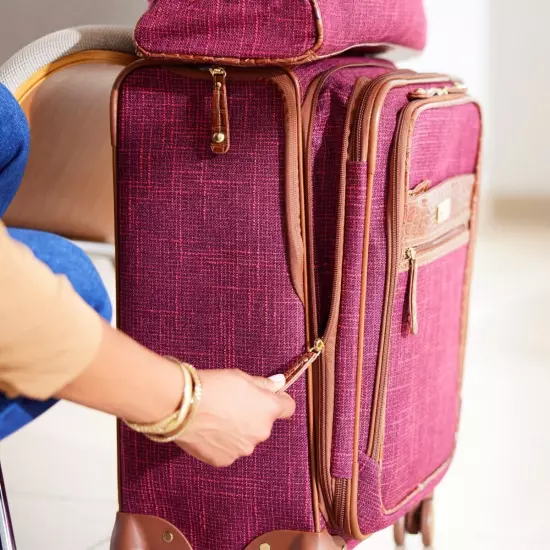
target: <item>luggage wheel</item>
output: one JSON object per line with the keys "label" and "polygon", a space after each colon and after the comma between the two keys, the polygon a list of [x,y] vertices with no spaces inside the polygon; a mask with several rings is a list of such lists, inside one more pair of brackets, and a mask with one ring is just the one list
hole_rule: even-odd
{"label": "luggage wheel", "polygon": [[394,524],[394,540],[398,548],[403,548],[405,544],[406,533],[413,535],[421,534],[423,543],[426,548],[431,548],[433,543],[434,527],[434,518],[433,495],[424,500],[414,509],[408,513],[404,517]]}

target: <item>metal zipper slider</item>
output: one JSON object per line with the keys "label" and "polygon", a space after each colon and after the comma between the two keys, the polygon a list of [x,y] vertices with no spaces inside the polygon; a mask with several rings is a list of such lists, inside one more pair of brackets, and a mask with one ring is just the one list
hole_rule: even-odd
{"label": "metal zipper slider", "polygon": [[427,99],[435,97],[439,97],[454,94],[460,94],[465,95],[468,90],[465,85],[457,83],[451,87],[436,87],[427,89],[423,88],[419,88],[412,92],[410,92],[408,96],[410,100]]}
{"label": "metal zipper slider", "polygon": [[214,67],[209,70],[213,78],[212,122],[211,141],[211,148],[214,153],[219,154],[224,154],[228,152],[230,147],[229,122],[226,81],[227,74],[225,69],[221,67]]}
{"label": "metal zipper slider", "polygon": [[312,366],[321,355],[325,348],[325,342],[319,338],[315,340],[315,341],[312,347],[304,354],[298,358],[285,374],[286,384],[278,393],[285,392],[300,379],[303,374]]}
{"label": "metal zipper slider", "polygon": [[410,248],[406,250],[406,255],[410,263],[409,280],[409,320],[410,332],[414,335],[418,334],[417,298],[417,287],[418,269],[416,249]]}

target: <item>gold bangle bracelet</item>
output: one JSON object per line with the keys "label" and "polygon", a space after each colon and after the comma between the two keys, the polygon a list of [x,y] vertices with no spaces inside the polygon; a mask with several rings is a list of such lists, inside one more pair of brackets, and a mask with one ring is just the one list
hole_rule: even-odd
{"label": "gold bangle bracelet", "polygon": [[155,423],[147,424],[141,424],[125,421],[123,422],[130,428],[138,433],[148,435],[152,434],[163,435],[168,435],[179,429],[185,423],[192,405],[192,398],[194,390],[194,382],[189,370],[185,364],[170,357],[166,358],[180,367],[184,381],[184,385],[182,399],[178,409],[167,417]]}
{"label": "gold bangle bracelet", "polygon": [[[187,370],[193,381],[193,395],[191,399],[190,410],[182,425],[177,428],[170,433],[166,433],[161,435],[153,434],[146,434],[146,437],[155,442],[160,443],[168,443],[172,442],[182,435],[182,434],[189,426],[195,416],[202,397],[202,385],[197,371],[192,365],[175,360],[180,364],[182,368]],[[168,358],[173,360],[173,358]]]}

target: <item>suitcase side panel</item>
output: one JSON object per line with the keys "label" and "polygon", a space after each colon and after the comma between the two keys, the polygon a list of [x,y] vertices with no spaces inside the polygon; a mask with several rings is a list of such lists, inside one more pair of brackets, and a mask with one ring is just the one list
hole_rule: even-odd
{"label": "suitcase side panel", "polygon": [[[117,186],[119,310],[119,327],[141,343],[159,353],[173,355],[194,364],[198,369],[239,368],[253,375],[267,376],[284,371],[305,349],[305,311],[292,280],[289,258],[285,175],[288,140],[298,140],[298,131],[284,132],[292,110],[277,84],[264,80],[228,83],[232,136],[231,153],[216,156],[209,149],[212,88],[211,80],[185,77],[165,67],[145,67],[131,72],[120,87],[117,138]],[[239,549],[261,534],[283,528],[300,531],[314,530],[309,466],[305,379],[300,381],[290,390],[298,405],[294,419],[276,424],[272,437],[251,456],[222,471],[197,462],[173,445],[157,445],[123,427],[120,433],[121,512],[158,516],[179,527],[196,550],[224,547]],[[297,219],[289,225],[300,227]]]}

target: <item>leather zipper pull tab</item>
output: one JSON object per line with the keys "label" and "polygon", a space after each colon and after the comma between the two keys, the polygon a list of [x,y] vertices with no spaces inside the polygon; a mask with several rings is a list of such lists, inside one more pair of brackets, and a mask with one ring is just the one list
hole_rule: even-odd
{"label": "leather zipper pull tab", "polygon": [[229,122],[226,81],[226,71],[221,67],[214,67],[209,70],[213,78],[212,120],[211,143],[211,148],[214,153],[219,154],[224,154],[228,152],[230,147]]}
{"label": "leather zipper pull tab", "polygon": [[418,267],[416,254],[416,250],[410,247],[407,251],[407,257],[410,263],[409,280],[409,320],[410,332],[414,335],[418,334],[419,327],[418,327],[417,304],[417,289]]}
{"label": "leather zipper pull tab", "polygon": [[285,392],[300,379],[303,374],[309,369],[321,355],[325,348],[323,340],[319,338],[315,340],[314,345],[304,354],[298,358],[285,374],[286,384],[278,393],[282,393]]}

